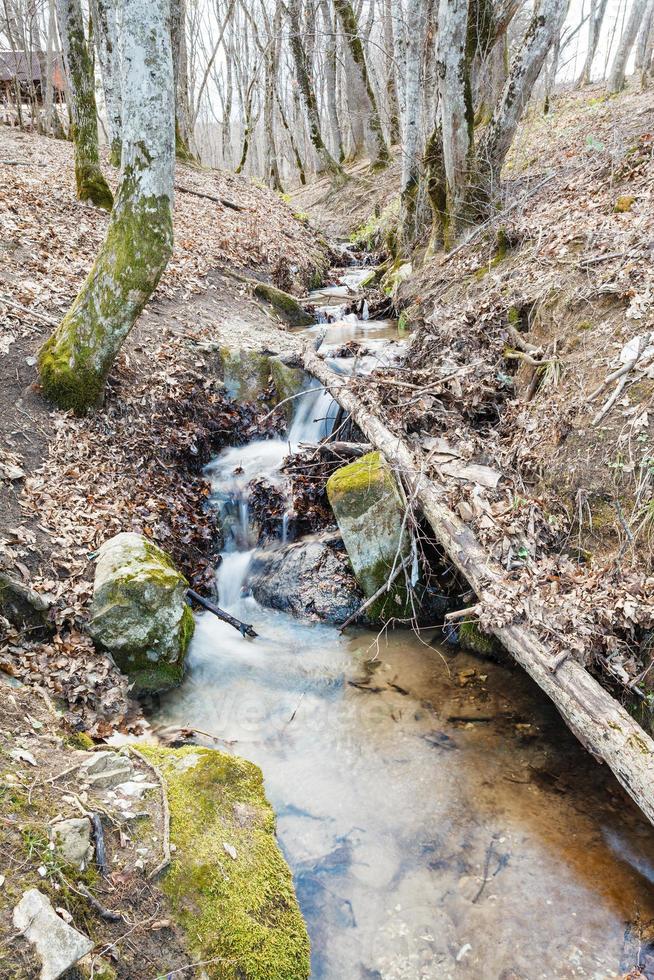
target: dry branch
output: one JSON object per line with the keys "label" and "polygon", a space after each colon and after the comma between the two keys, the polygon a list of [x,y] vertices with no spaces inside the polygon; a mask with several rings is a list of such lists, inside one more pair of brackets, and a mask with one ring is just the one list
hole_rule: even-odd
{"label": "dry branch", "polygon": [[[527,623],[514,623],[492,628],[492,632],[552,700],[570,729],[597,759],[605,761],[650,821],[654,824],[654,742],[617,701],[571,656],[563,661],[552,652]],[[304,356],[305,369],[321,381],[344,410],[348,411],[368,440],[381,451],[391,466],[398,469],[432,527],[436,538],[454,564],[480,597],[491,584],[502,589],[504,571],[483,549],[473,533],[445,504],[443,488],[424,475],[413,453],[403,440],[389,430],[360,400],[350,388],[343,388],[342,381],[315,352],[308,350]]]}

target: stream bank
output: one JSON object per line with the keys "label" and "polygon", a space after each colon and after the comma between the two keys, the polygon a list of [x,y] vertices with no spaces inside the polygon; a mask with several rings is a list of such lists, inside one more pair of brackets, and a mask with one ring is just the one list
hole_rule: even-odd
{"label": "stream bank", "polygon": [[[441,631],[352,631],[343,637],[331,626],[262,608],[248,592],[249,568],[260,531],[253,522],[246,491],[253,477],[278,478],[285,455],[301,441],[316,441],[335,412],[316,388],[299,399],[288,437],[227,449],[211,466],[215,503],[229,532],[216,579],[220,603],[239,618],[255,624],[259,637],[251,642],[207,614],[199,616],[184,685],[163,697],[153,716],[162,737],[179,738],[179,729],[198,729],[200,742],[225,748],[260,764],[312,943],[312,976],[329,980],[344,977],[440,980],[452,976],[564,980],[573,976],[616,977],[650,958],[654,909],[648,894],[654,860],[651,828],[606,771],[598,769],[562,726],[559,716],[519,668],[445,645]],[[328,325],[327,343],[342,344],[339,330],[375,332],[352,321]],[[282,512],[276,535],[285,536]]]}

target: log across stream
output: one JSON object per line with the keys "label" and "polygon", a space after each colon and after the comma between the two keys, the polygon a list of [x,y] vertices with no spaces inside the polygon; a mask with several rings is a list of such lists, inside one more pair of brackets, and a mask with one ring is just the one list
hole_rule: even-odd
{"label": "log across stream", "polygon": [[[165,725],[192,726],[219,737],[219,747],[251,759],[263,768],[267,794],[277,813],[279,838],[290,864],[312,941],[313,977],[329,980],[444,980],[449,977],[518,980],[619,977],[636,963],[654,962],[654,831],[606,768],[598,766],[568,731],[554,707],[519,665],[488,660],[443,644],[440,630],[416,635],[399,630],[383,638],[366,629],[339,630],[260,607],[246,592],[253,542],[245,486],[256,475],[274,479],[291,442],[318,440],[334,418],[335,406],[319,386],[300,398],[288,438],[226,450],[211,466],[216,505],[231,501],[231,530],[218,574],[219,604],[238,619],[253,624],[259,637],[251,641],[210,614],[199,614],[186,682],[163,699],[154,720]],[[329,325],[334,345],[356,334],[392,336],[394,326],[348,323]]]}

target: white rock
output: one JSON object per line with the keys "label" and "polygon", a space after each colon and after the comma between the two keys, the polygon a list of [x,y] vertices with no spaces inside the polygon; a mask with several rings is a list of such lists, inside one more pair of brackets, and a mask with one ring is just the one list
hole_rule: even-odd
{"label": "white rock", "polygon": [[13,924],[35,948],[42,962],[40,980],[57,980],[81,958],[91,951],[93,943],[88,937],[82,934],[63,921],[55,912],[48,898],[37,889],[30,889],[23,894],[13,913]]}
{"label": "white rock", "polygon": [[79,780],[96,789],[111,788],[131,777],[133,773],[133,767],[128,757],[113,752],[97,752],[83,762],[79,770]]}
{"label": "white rock", "polygon": [[159,788],[156,784],[144,782],[126,781],[115,786],[116,792],[126,798],[135,799],[141,799],[144,794],[147,790]]}
{"label": "white rock", "polygon": [[88,864],[93,856],[94,848],[91,842],[91,824],[88,818],[84,817],[58,821],[51,826],[50,831],[51,840],[66,862],[74,865],[82,871]]}

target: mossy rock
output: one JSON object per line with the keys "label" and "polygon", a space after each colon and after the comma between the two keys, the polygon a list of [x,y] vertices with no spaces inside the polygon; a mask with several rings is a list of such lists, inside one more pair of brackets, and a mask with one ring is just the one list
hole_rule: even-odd
{"label": "mossy rock", "polygon": [[185,598],[188,582],[174,566],[169,556],[145,537],[135,533],[121,533],[104,543],[98,554],[95,576],[90,632],[97,645],[110,653],[117,665],[132,681],[136,693],[165,690],[179,684],[183,678],[186,654],[194,629],[194,619]]}
{"label": "mossy rock", "polygon": [[[327,482],[327,495],[339,526],[356,578],[367,597],[374,595],[387,580],[395,564],[409,555],[411,545],[409,536],[403,526],[405,504],[392,473],[379,452],[372,452],[334,472]],[[411,598],[406,589],[403,576],[399,576],[389,591],[369,608],[368,615],[371,620],[410,617],[412,611]]]}
{"label": "mossy rock", "polygon": [[303,390],[309,377],[302,369],[289,367],[277,357],[270,357],[269,362],[269,370],[275,386],[276,394],[276,404],[285,401],[283,407],[285,416],[289,425],[293,418],[297,401],[294,397]]}
{"label": "mossy rock", "polygon": [[255,401],[261,398],[268,387],[270,376],[270,359],[268,355],[257,351],[247,350],[234,350],[223,346],[220,350],[220,367],[224,384],[229,396],[239,402]]}
{"label": "mossy rock", "polygon": [[633,205],[635,202],[635,197],[631,195],[623,195],[618,197],[614,205],[614,213],[626,213],[632,210]]}
{"label": "mossy rock", "polygon": [[474,621],[470,620],[466,620],[460,624],[458,636],[460,646],[464,649],[485,657],[498,658],[503,652],[503,647],[493,635],[482,631]]}
{"label": "mossy rock", "polygon": [[411,276],[413,269],[411,262],[405,262],[397,259],[385,273],[381,282],[381,288],[384,294],[389,296],[393,295],[402,283]]}
{"label": "mossy rock", "polygon": [[265,302],[269,303],[287,324],[292,327],[303,327],[311,325],[315,322],[314,317],[305,310],[293,296],[269,284],[258,282],[253,287],[254,295]]}
{"label": "mossy rock", "polygon": [[188,944],[211,980],[302,980],[310,975],[310,945],[294,891],[291,874],[276,842],[274,813],[264,794],[262,773],[256,765],[216,750],[191,747],[171,749],[139,745],[139,750],[155,765],[165,780],[170,810],[170,836],[175,848],[172,863],[161,884],[171,903],[173,915],[186,934]]}

